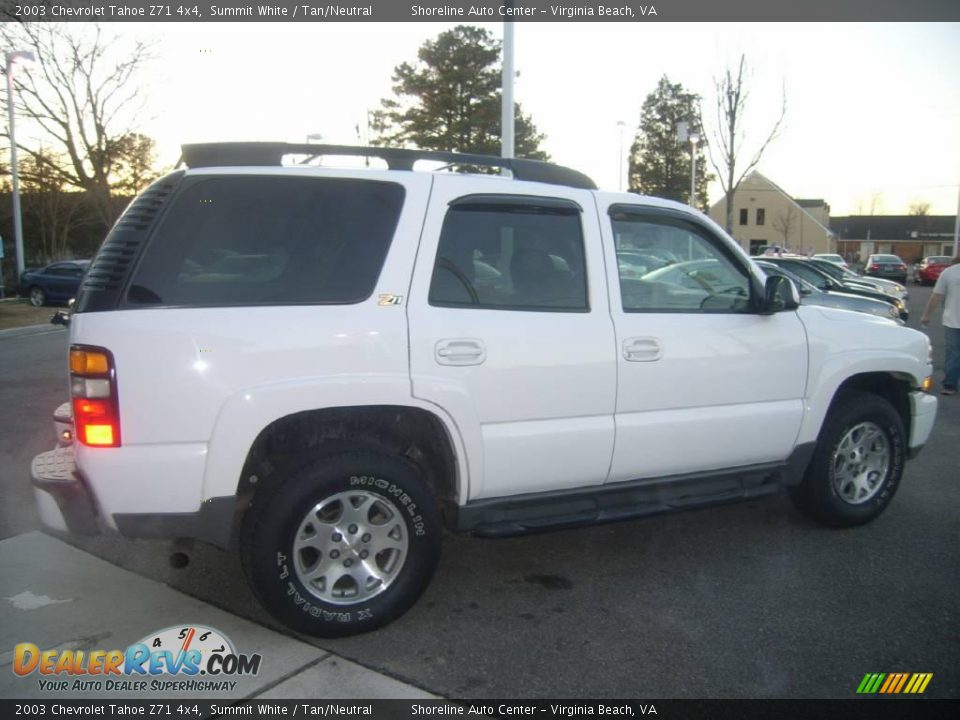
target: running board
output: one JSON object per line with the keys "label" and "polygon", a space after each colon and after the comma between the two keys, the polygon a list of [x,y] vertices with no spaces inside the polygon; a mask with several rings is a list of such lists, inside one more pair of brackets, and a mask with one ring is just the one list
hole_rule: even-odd
{"label": "running board", "polygon": [[772,494],[781,487],[783,464],[746,468],[720,475],[700,475],[651,480],[641,480],[569,491],[531,494],[471,502],[459,509],[457,530],[470,532],[477,537],[500,538],[599,524],[611,523],[747,500]]}

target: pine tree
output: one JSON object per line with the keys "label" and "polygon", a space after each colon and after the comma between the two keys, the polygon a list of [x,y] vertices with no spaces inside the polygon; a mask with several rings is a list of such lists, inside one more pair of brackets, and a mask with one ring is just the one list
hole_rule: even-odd
{"label": "pine tree", "polygon": [[[458,26],[424,43],[419,50],[416,65],[405,62],[393,69],[394,97],[382,99],[380,109],[373,113],[371,128],[376,135],[373,144],[491,155],[499,156],[501,152],[501,78],[500,59],[501,43],[487,30],[470,26]],[[515,156],[545,160],[549,157],[539,147],[544,137],[517,103],[515,107]]]}
{"label": "pine tree", "polygon": [[704,137],[700,116],[700,95],[684,91],[682,84],[672,84],[666,76],[662,76],[655,91],[648,95],[643,105],[640,122],[630,153],[628,181],[629,191],[689,203],[691,162],[690,143],[677,141],[677,124],[687,122],[691,133],[697,133],[701,139],[697,146],[696,207],[704,211],[708,208],[707,185],[712,178],[706,170],[704,151]]}

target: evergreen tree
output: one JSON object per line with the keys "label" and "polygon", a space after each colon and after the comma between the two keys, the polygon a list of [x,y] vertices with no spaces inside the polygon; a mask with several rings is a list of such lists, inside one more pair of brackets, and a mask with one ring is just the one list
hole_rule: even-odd
{"label": "evergreen tree", "polygon": [[691,133],[697,133],[701,139],[697,146],[696,207],[704,211],[708,208],[707,185],[712,178],[707,171],[704,153],[704,137],[700,115],[700,98],[697,94],[686,92],[681,84],[673,84],[663,75],[654,91],[647,96],[642,108],[640,124],[630,150],[629,171],[629,191],[689,203],[691,162],[691,147],[689,142],[680,143],[677,139],[677,124],[687,122]]}
{"label": "evergreen tree", "polygon": [[[501,76],[500,59],[501,43],[487,30],[470,26],[458,26],[424,43],[419,50],[416,65],[405,62],[393,69],[394,97],[382,99],[380,109],[372,114],[371,128],[376,135],[372,144],[380,146],[412,146],[423,149],[485,154],[499,156],[501,152]],[[517,103],[515,109],[515,156],[545,160],[549,157],[539,147],[544,137]]]}

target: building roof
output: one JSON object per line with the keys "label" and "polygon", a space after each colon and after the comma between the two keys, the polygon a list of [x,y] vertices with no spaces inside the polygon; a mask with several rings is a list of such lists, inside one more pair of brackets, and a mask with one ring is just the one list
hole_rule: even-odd
{"label": "building roof", "polygon": [[[743,180],[738,188],[737,193],[745,192],[755,189],[750,187],[750,183],[757,183],[761,185],[766,185],[772,190],[779,193],[799,208],[801,212],[817,225],[821,227],[828,237],[833,235],[832,229],[825,226],[809,212],[808,208],[827,204],[822,200],[804,200],[803,203],[817,203],[817,205],[803,205],[800,201],[793,198],[775,183],[757,171],[751,171]],[[726,200],[725,196],[712,205],[709,211],[718,210]]]}
{"label": "building roof", "polygon": [[869,239],[877,241],[916,240],[927,238],[933,239],[952,238],[956,217],[951,215],[924,216],[908,215],[856,215],[841,217],[831,217],[830,222],[831,229],[839,239]]}
{"label": "building roof", "polygon": [[819,199],[794,199],[797,205],[798,205],[802,208],[815,208],[822,207],[827,205],[826,200],[817,198]]}

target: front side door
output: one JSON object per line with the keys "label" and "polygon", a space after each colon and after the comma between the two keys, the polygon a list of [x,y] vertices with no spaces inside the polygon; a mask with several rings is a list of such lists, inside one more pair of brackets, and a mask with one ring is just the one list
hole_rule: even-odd
{"label": "front side door", "polygon": [[601,240],[590,193],[560,186],[550,198],[522,194],[522,183],[506,182],[506,192],[489,194],[490,182],[478,185],[475,179],[454,177],[437,181],[427,216],[408,304],[413,394],[442,408],[456,423],[465,445],[469,470],[467,500],[574,488],[604,483],[612,456],[616,374],[614,335],[605,286]]}
{"label": "front side door", "polygon": [[617,335],[619,378],[616,417],[616,449],[608,482],[716,471],[785,460],[793,448],[802,418],[807,366],[806,334],[795,311],[760,316],[753,308],[757,284],[751,282],[748,261],[707,224],[681,211],[625,204],[600,207],[607,258],[646,258],[644,267],[609,262],[612,313]]}

